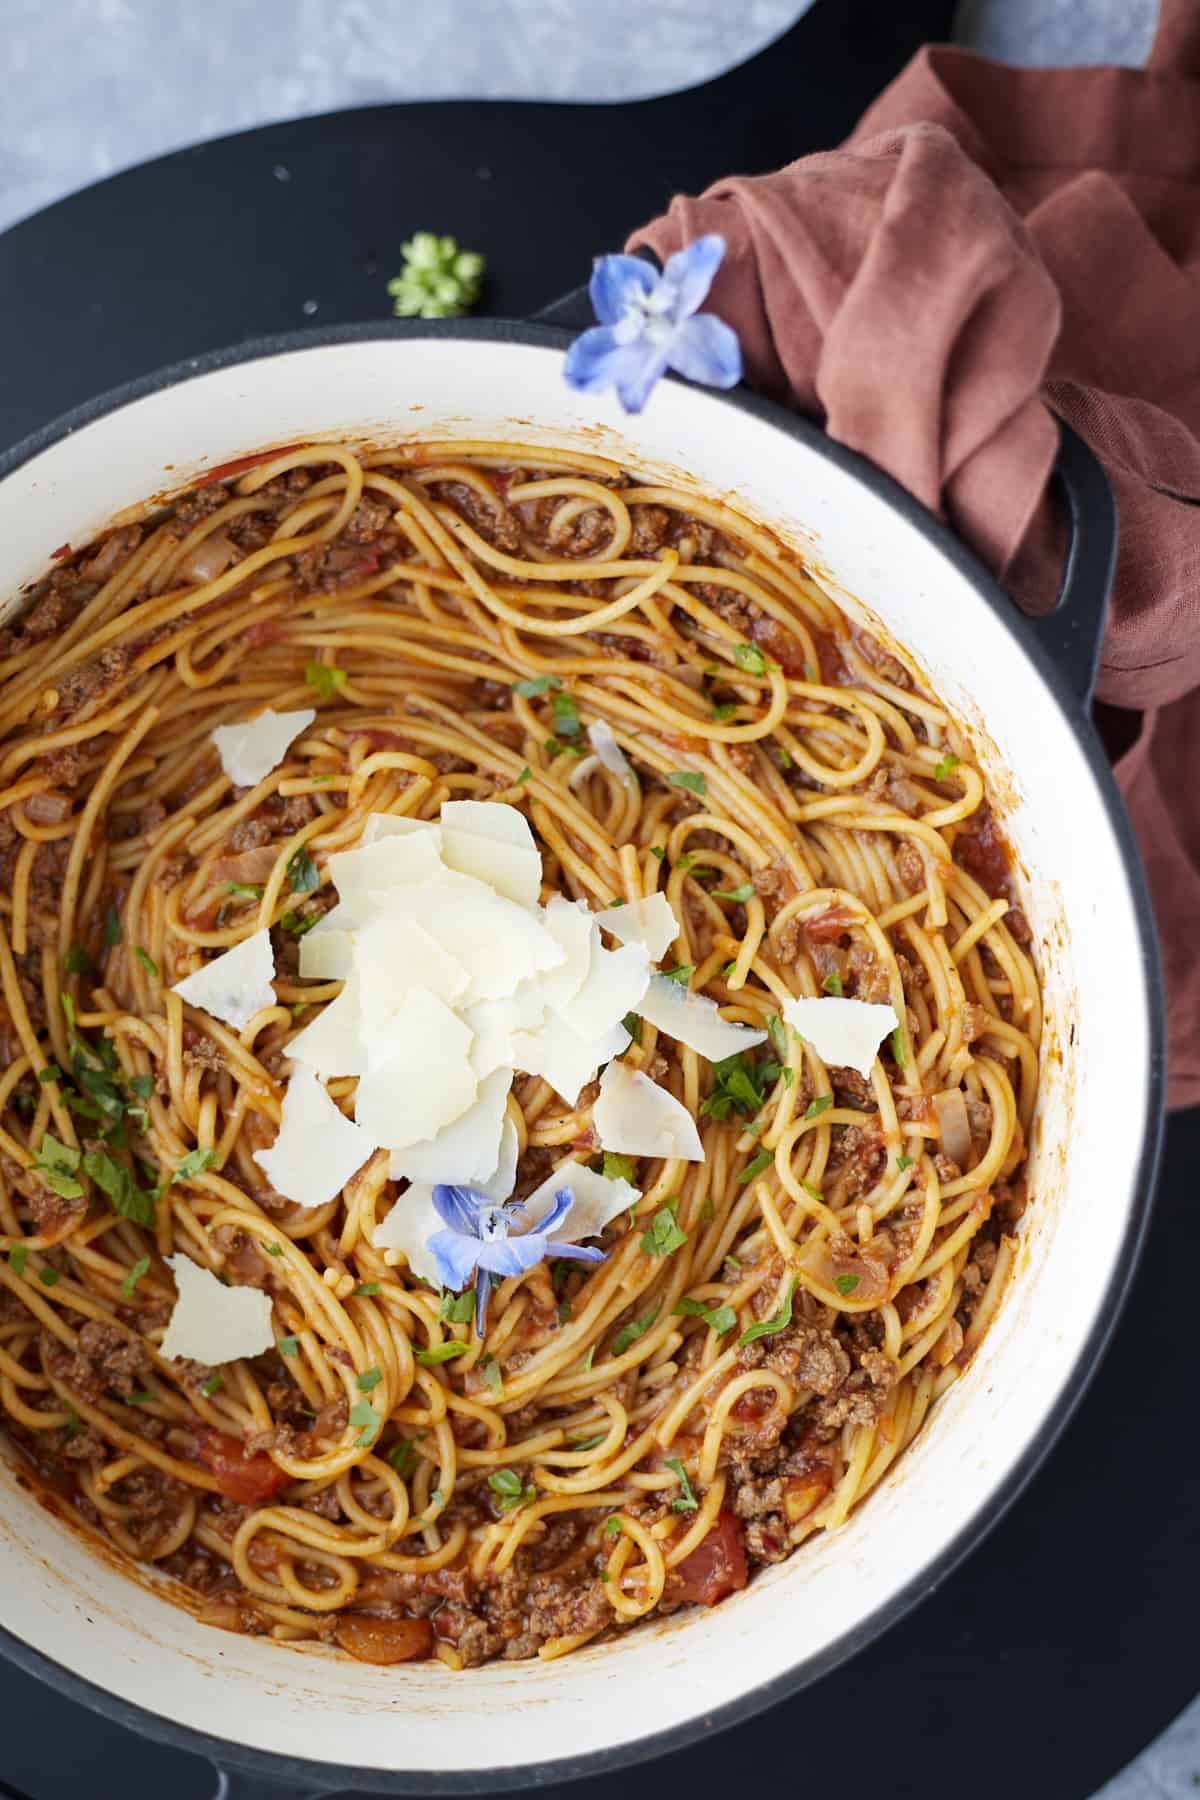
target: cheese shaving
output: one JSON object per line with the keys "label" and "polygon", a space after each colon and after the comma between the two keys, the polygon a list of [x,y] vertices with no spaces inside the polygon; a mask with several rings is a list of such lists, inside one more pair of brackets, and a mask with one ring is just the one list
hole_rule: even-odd
{"label": "cheese shaving", "polygon": [[783,1002],[782,1015],[828,1067],[851,1067],[864,1077],[870,1077],[880,1043],[900,1022],[891,1004],[870,1003],[850,998],[832,996],[823,998],[793,998]]}
{"label": "cheese shaving", "polygon": [[392,1153],[390,1169],[392,1179],[478,1186],[496,1175],[500,1162],[507,1098],[511,1082],[511,1069],[500,1068],[480,1083],[475,1102],[434,1136]]}
{"label": "cheese shaving", "polygon": [[263,1008],[277,1004],[272,984],[275,973],[274,955],[269,930],[264,928],[243,940],[176,984],[173,989],[188,1004],[207,1012],[240,1033]]}
{"label": "cheese shaving", "polygon": [[427,989],[409,993],[377,1040],[372,1041],[368,1067],[360,1074],[355,1102],[355,1120],[377,1143],[398,1151],[430,1138],[474,1103],[479,1083],[468,1058],[473,1034],[447,1005]]}
{"label": "cheese shaving", "polygon": [[527,821],[516,808],[502,804],[465,800],[444,802],[441,812],[442,853],[446,866],[485,883],[520,906],[533,907],[538,901],[542,877],[541,857]]}
{"label": "cheese shaving", "polygon": [[343,1115],[313,1071],[302,1066],[293,1073],[284,1096],[279,1133],[272,1147],[255,1153],[255,1159],[279,1194],[304,1208],[318,1207],[337,1197],[353,1175],[374,1152],[377,1142]]}
{"label": "cheese shaving", "polygon": [[623,1178],[612,1179],[587,1167],[574,1158],[568,1158],[558,1165],[549,1177],[528,1195],[524,1201],[525,1215],[533,1230],[551,1208],[556,1192],[569,1187],[574,1197],[573,1205],[560,1227],[551,1234],[551,1242],[578,1242],[600,1234],[606,1225],[637,1203],[642,1192]]}
{"label": "cheese shaving", "polygon": [[264,1353],[274,1346],[271,1296],[251,1286],[225,1286],[216,1275],[181,1253],[164,1258],[176,1278],[177,1299],[160,1346],[160,1355],[169,1360],[189,1359],[210,1367]]}
{"label": "cheese shaving", "polygon": [[638,1009],[641,1017],[677,1041],[689,1047],[713,1063],[751,1048],[766,1040],[767,1032],[722,1019],[717,1003],[701,995],[690,992],[677,981],[655,974]]}
{"label": "cheese shaving", "polygon": [[680,929],[674,912],[665,894],[657,893],[608,910],[597,915],[597,922],[623,944],[641,944],[652,961],[659,961],[675,941]]}
{"label": "cheese shaving", "polygon": [[704,1152],[694,1119],[681,1103],[641,1072],[632,1070],[623,1062],[611,1061],[604,1072],[592,1115],[602,1148],[617,1153],[703,1162]]}
{"label": "cheese shaving", "polygon": [[214,729],[212,736],[224,773],[237,787],[254,787],[279,765],[292,741],[317,718],[314,708],[280,713],[268,709],[255,718]]}

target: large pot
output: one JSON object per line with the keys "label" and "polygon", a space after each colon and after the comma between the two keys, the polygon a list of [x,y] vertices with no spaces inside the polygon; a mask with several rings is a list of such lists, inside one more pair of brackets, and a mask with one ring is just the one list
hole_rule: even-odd
{"label": "large pot", "polygon": [[747,394],[720,395],[665,381],[637,419],[569,390],[561,377],[563,334],[545,327],[458,322],[444,327],[385,325],[299,335],[192,362],[126,388],[63,420],[0,461],[0,596],[39,574],[56,544],[83,541],[124,506],[257,448],[319,435],[381,441],[416,434],[505,437],[586,448],[726,498],[808,556],[852,615],[867,611],[925,667],[929,681],[971,732],[1015,850],[1046,988],[1046,1054],[1019,1268],[999,1315],[962,1380],[941,1400],[925,1431],[851,1520],[711,1611],[692,1609],[561,1661],[496,1664],[458,1675],[435,1663],[387,1670],[204,1627],[49,1514],[0,1461],[0,1613],[6,1655],[77,1699],[234,1769],[232,1792],[255,1771],[317,1792],[350,1784],[378,1791],[440,1793],[491,1790],[617,1767],[741,1718],[828,1672],[934,1587],[1009,1505],[1069,1415],[1103,1348],[1131,1274],[1152,1185],[1161,1114],[1161,1002],[1150,911],[1131,835],[1086,709],[1113,547],[1107,491],[1077,442],[1064,445],[1077,537],[1065,609],[1035,628],[946,529],[878,472],[801,420]]}

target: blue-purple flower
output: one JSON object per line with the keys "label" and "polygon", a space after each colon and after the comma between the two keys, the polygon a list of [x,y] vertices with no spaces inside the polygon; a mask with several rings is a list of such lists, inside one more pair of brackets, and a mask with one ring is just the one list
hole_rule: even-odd
{"label": "blue-purple flower", "polygon": [[433,1206],[447,1229],[434,1233],[426,1240],[443,1285],[458,1292],[466,1288],[475,1274],[475,1325],[480,1338],[484,1335],[489,1297],[494,1280],[526,1273],[552,1253],[555,1257],[593,1263],[604,1260],[606,1253],[597,1248],[550,1241],[550,1235],[563,1224],[574,1204],[574,1194],[568,1186],[556,1191],[552,1205],[539,1221],[536,1229],[517,1236],[510,1235],[512,1224],[526,1217],[525,1203],[510,1200],[497,1204],[479,1190],[464,1186],[439,1184],[433,1190]]}
{"label": "blue-purple flower", "polygon": [[570,386],[591,393],[613,385],[626,411],[639,413],[656,382],[669,367],[692,381],[727,389],[737,384],[743,372],[740,345],[732,328],[713,314],[698,312],[726,250],[724,238],[709,233],[672,255],[659,275],[648,262],[628,255],[609,255],[596,259],[589,292],[600,325],[585,331],[569,348],[563,373]]}

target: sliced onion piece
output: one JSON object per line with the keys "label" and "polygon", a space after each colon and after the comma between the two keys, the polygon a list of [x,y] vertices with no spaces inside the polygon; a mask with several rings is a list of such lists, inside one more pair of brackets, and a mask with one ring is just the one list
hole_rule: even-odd
{"label": "sliced onion piece", "polygon": [[970,1159],[972,1144],[969,1120],[964,1095],[959,1088],[937,1092],[931,1099],[943,1150],[961,1169],[965,1169]]}
{"label": "sliced onion piece", "polygon": [[604,720],[594,720],[587,726],[587,735],[599,762],[610,772],[626,783],[635,785],[637,780],[635,773],[620,747],[610,726]]}

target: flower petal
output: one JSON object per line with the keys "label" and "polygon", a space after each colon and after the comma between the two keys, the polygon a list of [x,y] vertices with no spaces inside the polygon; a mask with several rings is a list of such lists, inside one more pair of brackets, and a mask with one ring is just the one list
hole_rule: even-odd
{"label": "flower petal", "polygon": [[667,352],[656,347],[637,345],[628,348],[624,353],[624,362],[614,378],[619,400],[626,411],[635,414],[640,412],[653,387],[665,371],[668,363]]}
{"label": "flower petal", "polygon": [[561,1225],[574,1205],[574,1193],[569,1186],[555,1191],[551,1205],[538,1221],[537,1226],[539,1232],[544,1236],[549,1237],[557,1227]]}
{"label": "flower petal", "polygon": [[480,1234],[480,1212],[484,1205],[490,1206],[491,1202],[475,1190],[465,1186],[440,1183],[434,1186],[432,1200],[438,1215],[451,1230],[477,1239]]}
{"label": "flower petal", "polygon": [[702,314],[685,321],[674,334],[668,352],[668,362],[673,369],[693,381],[720,388],[734,387],[742,378],[742,359],[739,341],[731,327],[712,314]]}
{"label": "flower petal", "polygon": [[614,383],[622,357],[628,354],[628,346],[618,340],[613,328],[599,325],[584,332],[569,345],[564,364],[564,378],[572,387],[585,392],[598,391]]}
{"label": "flower petal", "polygon": [[695,312],[706,296],[725,253],[726,242],[719,234],[711,233],[704,236],[685,246],[668,259],[662,274],[662,285],[672,292],[673,303],[670,309],[671,316],[679,323]]}
{"label": "flower petal", "polygon": [[480,1268],[504,1277],[525,1273],[544,1260],[550,1249],[545,1235],[541,1231],[514,1238],[497,1239],[478,1247]]}
{"label": "flower petal", "polygon": [[587,1246],[558,1242],[551,1246],[554,1256],[558,1258],[594,1263],[605,1261],[608,1253],[596,1246]]}
{"label": "flower petal", "polygon": [[492,1277],[485,1269],[479,1269],[476,1276],[475,1287],[475,1331],[482,1342],[485,1335],[488,1305],[492,1286]]}
{"label": "flower petal", "polygon": [[477,1240],[449,1229],[433,1233],[426,1241],[426,1246],[433,1258],[442,1284],[456,1291],[461,1291],[468,1285],[482,1248]]}
{"label": "flower petal", "polygon": [[589,287],[590,298],[598,320],[605,326],[615,325],[631,303],[645,298],[657,284],[659,278],[653,266],[641,258],[620,254],[613,254],[596,258]]}

